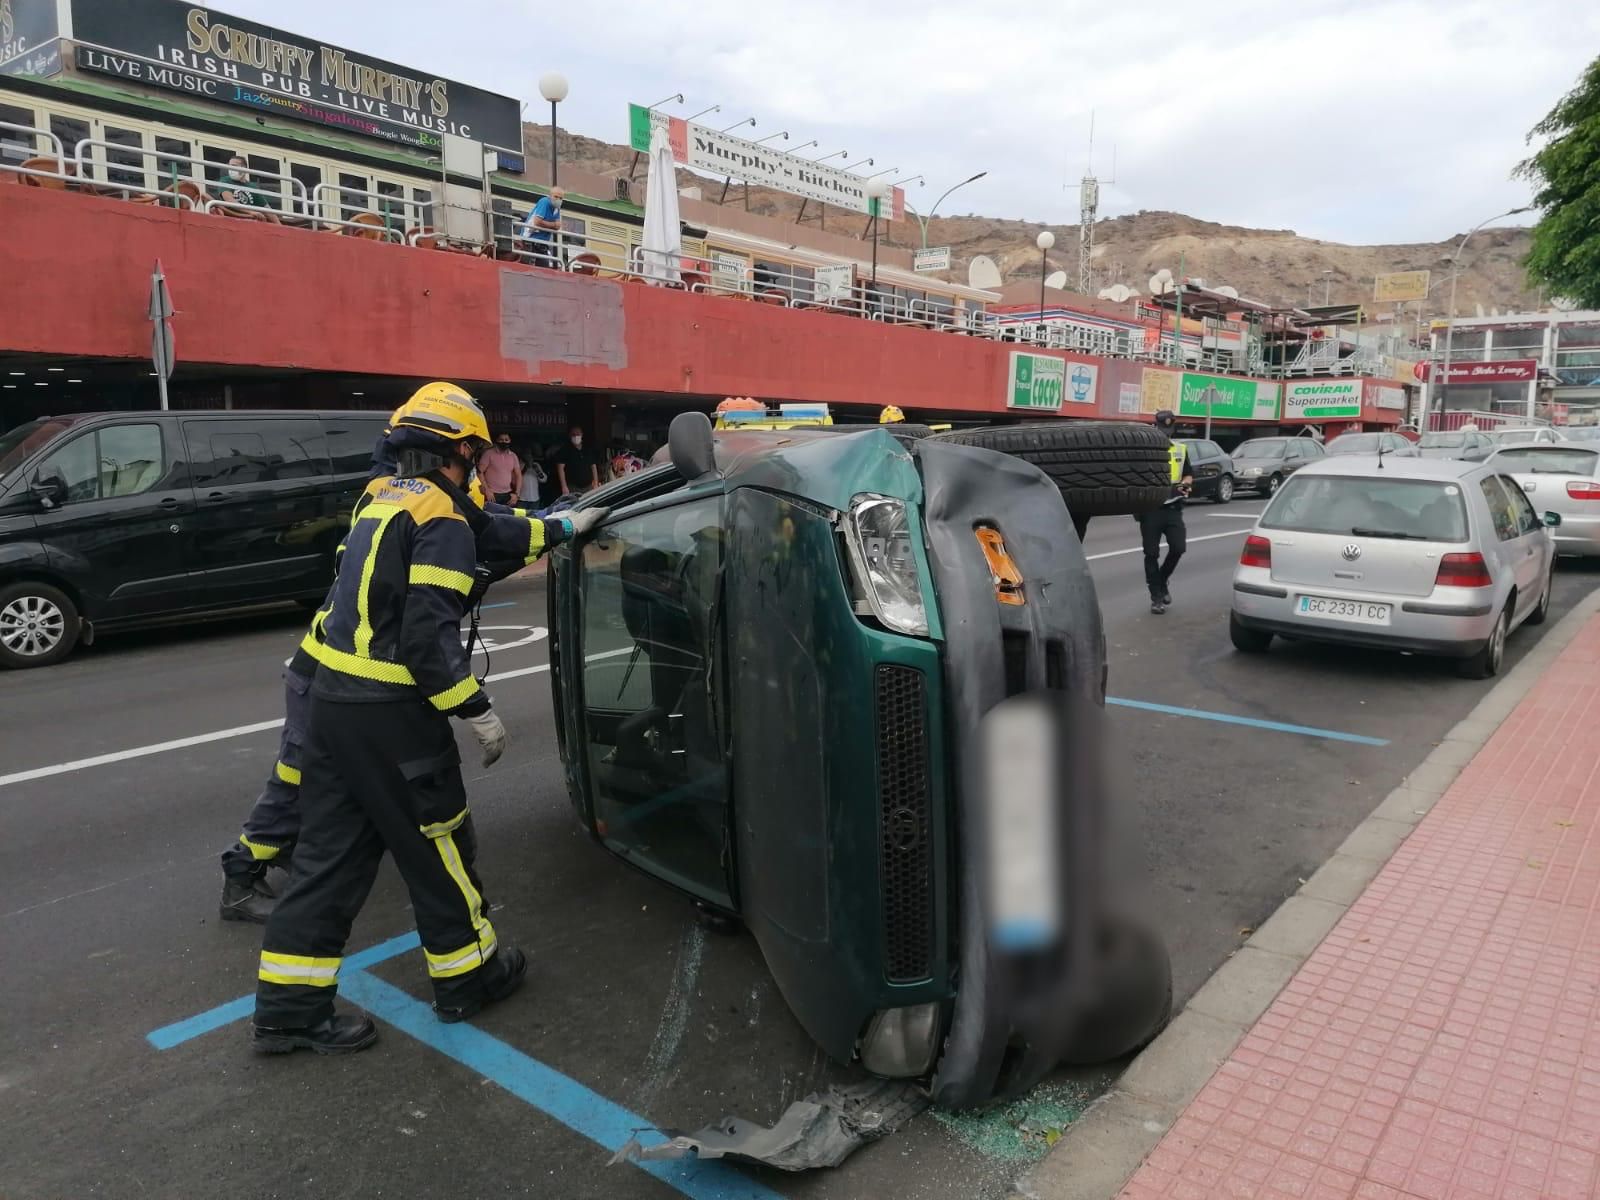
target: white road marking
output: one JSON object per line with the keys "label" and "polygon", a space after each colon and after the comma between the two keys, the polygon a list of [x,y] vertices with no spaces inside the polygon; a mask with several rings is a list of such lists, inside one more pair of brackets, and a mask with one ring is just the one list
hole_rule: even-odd
{"label": "white road marking", "polygon": [[[1241,529],[1226,532],[1187,538],[1186,544],[1190,544],[1222,538],[1241,536],[1251,531],[1247,529]],[[1142,553],[1143,549],[1141,546],[1087,555],[1086,560],[1093,561],[1123,555]],[[0,785],[6,781],[0,776]]]}
{"label": "white road marking", "polygon": [[[0,787],[22,783],[243,736],[280,728],[285,721],[280,718],[137,747],[0,776]],[[550,667],[547,663],[490,675],[486,682],[492,683],[549,671]],[[633,648],[623,648],[588,656],[586,661],[595,661],[631,653]]]}

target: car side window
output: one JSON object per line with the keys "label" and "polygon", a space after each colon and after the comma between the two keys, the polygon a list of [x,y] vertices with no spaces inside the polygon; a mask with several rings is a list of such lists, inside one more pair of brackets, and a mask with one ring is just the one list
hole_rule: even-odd
{"label": "car side window", "polygon": [[1485,476],[1480,481],[1480,487],[1487,506],[1497,538],[1502,541],[1509,541],[1521,536],[1515,508],[1510,496],[1495,476]]}
{"label": "car side window", "polygon": [[1306,457],[1310,458],[1319,457],[1325,454],[1325,449],[1320,443],[1314,442],[1302,443]]}
{"label": "car side window", "polygon": [[194,461],[195,487],[210,489],[325,476],[329,473],[327,443],[317,420],[274,419],[255,424],[221,420],[185,421],[185,433]]}
{"label": "car side window", "polygon": [[1509,497],[1517,523],[1519,536],[1524,536],[1542,530],[1543,526],[1539,515],[1515,479],[1500,475],[1499,480]]}
{"label": "car side window", "polygon": [[42,483],[55,482],[61,494],[57,499],[57,503],[74,503],[98,498],[99,476],[94,433],[90,432],[73,439],[64,445],[42,463],[35,476]]}

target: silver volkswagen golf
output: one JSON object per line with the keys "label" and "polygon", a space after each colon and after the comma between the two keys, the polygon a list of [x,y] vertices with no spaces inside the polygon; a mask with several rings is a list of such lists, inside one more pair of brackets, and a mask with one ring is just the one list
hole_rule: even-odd
{"label": "silver volkswagen golf", "polygon": [[1234,575],[1230,633],[1237,650],[1258,653],[1266,650],[1274,636],[1364,646],[1457,658],[1464,676],[1484,679],[1499,672],[1507,636],[1522,623],[1539,624],[1548,615],[1555,544],[1547,527],[1561,524],[1559,514],[1537,512],[1515,480],[1492,464],[1354,454],[1310,464],[1285,483],[1248,538]]}

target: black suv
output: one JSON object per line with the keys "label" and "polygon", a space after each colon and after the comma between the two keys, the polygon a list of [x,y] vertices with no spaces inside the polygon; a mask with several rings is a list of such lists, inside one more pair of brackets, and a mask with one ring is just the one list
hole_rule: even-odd
{"label": "black suv", "polygon": [[99,632],[181,615],[284,601],[319,602],[333,573],[333,554],[369,472],[372,449],[386,422],[385,413],[203,411],[101,413],[41,418],[0,434],[0,667],[39,667],[58,661]]}

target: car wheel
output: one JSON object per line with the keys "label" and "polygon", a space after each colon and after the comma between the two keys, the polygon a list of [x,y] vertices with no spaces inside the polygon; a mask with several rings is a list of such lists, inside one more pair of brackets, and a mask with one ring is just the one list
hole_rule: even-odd
{"label": "car wheel", "polygon": [[1232,476],[1224,474],[1220,477],[1214,498],[1214,502],[1220,505],[1230,503],[1234,495],[1234,482]]}
{"label": "car wheel", "polygon": [[1274,474],[1268,480],[1264,489],[1269,498],[1275,495],[1281,486],[1283,481],[1280,475]]}
{"label": "car wheel", "polygon": [[47,584],[29,581],[15,584],[0,591],[0,667],[17,669],[50,665],[66,657],[76,645],[81,632],[81,621],[75,605],[65,593]]}
{"label": "car wheel", "polygon": [[1170,1022],[1173,996],[1170,955],[1162,939],[1144,924],[1126,919],[1109,919],[1101,934],[1095,980],[1087,981],[1097,993],[1081,1018],[1060,1059],[1068,1066],[1107,1062],[1135,1052],[1153,1040]]}
{"label": "car wheel", "polygon": [[1553,577],[1554,559],[1552,558],[1551,568],[1546,574],[1543,588],[1538,605],[1525,620],[1525,624],[1535,626],[1545,623],[1550,610],[1553,587]]}
{"label": "car wheel", "polygon": [[1015,456],[1040,468],[1056,483],[1070,512],[1076,517],[1140,514],[1158,509],[1172,495],[1168,440],[1150,426],[1131,422],[1065,421],[979,428],[935,434],[932,439],[986,448]]}
{"label": "car wheel", "polygon": [[1274,636],[1271,632],[1253,629],[1241,623],[1236,613],[1230,612],[1229,621],[1230,639],[1235,649],[1243,653],[1262,653],[1267,651]]}
{"label": "car wheel", "polygon": [[1503,663],[1505,645],[1512,617],[1512,605],[1509,601],[1486,644],[1475,654],[1459,661],[1458,670],[1463,677],[1471,679],[1487,679],[1497,675]]}

